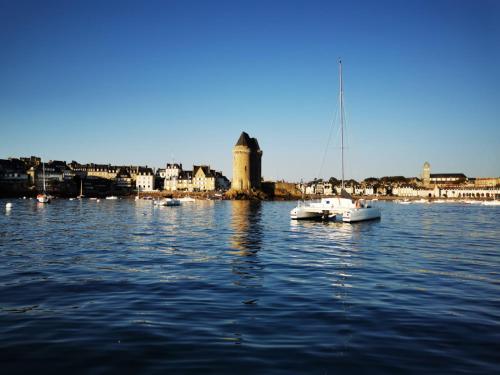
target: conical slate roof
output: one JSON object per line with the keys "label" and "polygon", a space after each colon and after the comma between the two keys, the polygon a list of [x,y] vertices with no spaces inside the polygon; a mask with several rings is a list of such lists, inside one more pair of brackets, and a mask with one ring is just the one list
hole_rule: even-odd
{"label": "conical slate roof", "polygon": [[247,133],[243,131],[240,136],[235,146],[245,146],[251,149],[256,151],[260,149],[258,142],[256,138],[250,138],[250,137]]}
{"label": "conical slate roof", "polygon": [[243,131],[240,136],[236,144],[236,146],[245,146],[249,147],[250,145],[250,139],[249,135],[245,132]]}

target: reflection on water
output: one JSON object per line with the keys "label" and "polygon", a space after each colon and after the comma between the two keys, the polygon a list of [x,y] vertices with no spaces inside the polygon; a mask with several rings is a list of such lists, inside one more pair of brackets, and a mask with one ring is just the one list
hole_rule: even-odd
{"label": "reflection on water", "polygon": [[233,253],[243,256],[252,256],[260,250],[262,239],[261,210],[262,203],[259,201],[233,201],[231,207],[232,211],[231,220],[231,226],[233,230],[233,233],[231,237],[231,246],[238,251]]}
{"label": "reflection on water", "polygon": [[[233,284],[246,288],[253,289],[259,287],[262,281],[261,273],[263,268],[258,255],[262,245],[262,203],[251,201],[234,201],[231,205],[231,222],[232,233],[230,239],[231,250],[228,252],[233,257],[231,263],[233,274],[239,277]],[[255,292],[249,292],[243,302],[247,304],[252,303],[257,303],[259,295]]]}
{"label": "reflection on water", "polygon": [[[359,262],[358,257],[360,236],[362,231],[368,228],[360,223],[355,225],[334,220],[322,221],[290,220],[291,236],[297,241],[304,242],[307,253],[303,255],[305,259],[301,260],[320,270],[322,276],[327,276],[331,297],[329,309],[335,312],[335,318],[340,321],[348,321],[357,313],[354,309],[356,305],[352,301],[352,289],[359,281],[356,272]],[[348,351],[353,335],[351,330],[346,329],[336,333],[336,345],[331,349],[336,355],[342,357]]]}
{"label": "reflection on water", "polygon": [[352,238],[353,235],[358,235],[360,230],[359,226],[332,220],[327,221],[307,220],[290,220],[291,231],[297,234],[309,236],[311,239],[315,237],[322,240],[327,236],[329,240],[338,241],[342,243]]}

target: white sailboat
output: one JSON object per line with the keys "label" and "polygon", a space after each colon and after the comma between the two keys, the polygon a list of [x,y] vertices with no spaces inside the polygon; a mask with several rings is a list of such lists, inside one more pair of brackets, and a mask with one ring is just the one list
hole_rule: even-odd
{"label": "white sailboat", "polygon": [[81,199],[85,198],[84,197],[83,192],[83,181],[84,180],[80,179],[80,193],[78,197],[76,198]]}
{"label": "white sailboat", "polygon": [[372,206],[371,202],[363,199],[354,200],[345,190],[344,181],[344,119],[343,96],[342,64],[339,59],[339,69],[340,85],[339,92],[341,140],[341,152],[342,174],[341,194],[340,197],[330,198],[324,198],[319,201],[301,202],[290,212],[291,219],[303,219],[334,218],[340,214],[343,222],[357,222],[381,218],[381,212],[379,208]]}
{"label": "white sailboat", "polygon": [[37,195],[37,201],[40,203],[50,203],[51,199],[49,195],[46,192],[45,172],[44,163],[42,163],[42,169],[43,187],[43,191],[42,193]]}

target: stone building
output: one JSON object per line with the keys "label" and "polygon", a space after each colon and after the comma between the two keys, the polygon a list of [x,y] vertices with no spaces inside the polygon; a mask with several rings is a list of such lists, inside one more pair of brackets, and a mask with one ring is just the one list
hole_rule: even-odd
{"label": "stone building", "polygon": [[425,162],[423,168],[422,179],[422,183],[424,187],[432,187],[436,185],[440,186],[461,184],[467,181],[467,177],[462,173],[444,173],[432,174],[430,173],[431,169],[429,162]]}
{"label": "stone building", "polygon": [[246,132],[242,132],[236,144],[233,149],[233,170],[232,189],[240,191],[245,191],[253,189],[260,189],[261,185],[261,160],[263,152],[260,148],[256,138],[251,138]]}
{"label": "stone building", "polygon": [[[182,164],[168,165],[167,166],[167,176],[164,180],[164,189],[168,191],[177,191],[202,192],[220,190],[226,190],[229,186],[229,180],[220,172],[211,169],[209,165],[193,165],[192,171],[186,171],[182,170]],[[170,165],[173,168],[169,168]]]}

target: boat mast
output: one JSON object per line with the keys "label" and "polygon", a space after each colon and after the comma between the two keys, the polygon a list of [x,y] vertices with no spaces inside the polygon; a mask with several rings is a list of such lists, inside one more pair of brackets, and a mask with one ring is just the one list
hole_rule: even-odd
{"label": "boat mast", "polygon": [[343,92],[342,69],[342,64],[340,58],[339,61],[339,65],[340,87],[340,93],[339,97],[340,105],[340,115],[341,137],[341,174],[342,179],[341,188],[344,189],[344,128],[344,121],[343,98]]}
{"label": "boat mast", "polygon": [[45,178],[45,172],[44,163],[42,163],[42,169],[43,185],[43,191],[45,194],[46,189]]}

